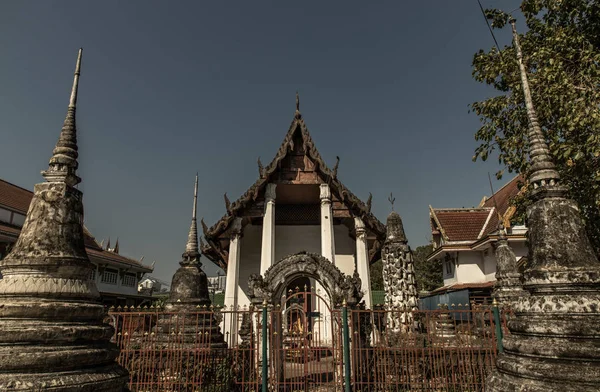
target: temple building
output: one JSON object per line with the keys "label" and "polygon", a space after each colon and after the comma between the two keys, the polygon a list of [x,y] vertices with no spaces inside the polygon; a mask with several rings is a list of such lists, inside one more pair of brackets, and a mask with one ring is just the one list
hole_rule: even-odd
{"label": "temple building", "polygon": [[[385,227],[371,212],[371,196],[365,203],[347,189],[337,177],[339,159],[331,170],[325,163],[314,144],[300,111],[297,97],[295,114],[288,131],[274,159],[266,167],[258,160],[259,179],[237,200],[231,203],[225,195],[226,214],[209,229],[202,221],[206,243],[202,243],[202,254],[226,271],[225,306],[235,308],[250,304],[248,279],[254,274],[264,275],[270,268],[303,252],[323,258],[328,265],[345,276],[359,277],[366,308],[372,308],[369,266],[380,258],[381,245],[386,239]],[[321,290],[324,296],[331,294],[324,290],[319,279],[296,271],[282,272],[287,287],[286,291],[302,288]]]}
{"label": "temple building", "polygon": [[[94,266],[92,273],[92,278],[96,283],[103,303],[108,306],[135,306],[152,301],[151,295],[145,295],[138,293],[138,285],[146,274],[153,272],[153,267],[142,264],[142,262],[119,254],[120,245],[117,240],[112,248],[109,240],[106,245],[97,242],[88,230],[84,226],[84,241],[87,255]],[[0,261],[4,258],[17,240],[22,227],[33,196],[32,192],[0,179]]]}

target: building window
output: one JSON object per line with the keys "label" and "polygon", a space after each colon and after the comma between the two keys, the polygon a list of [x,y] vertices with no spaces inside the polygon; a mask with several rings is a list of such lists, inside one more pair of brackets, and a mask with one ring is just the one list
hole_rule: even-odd
{"label": "building window", "polygon": [[90,276],[90,280],[95,281],[96,277],[96,269],[94,268],[91,272]]}
{"label": "building window", "polygon": [[123,276],[123,280],[122,285],[124,286],[135,287],[137,279],[135,274],[130,274],[128,273]]}
{"label": "building window", "polygon": [[11,211],[9,211],[5,209],[0,208],[0,221],[7,222],[5,223],[10,223],[11,221]]}
{"label": "building window", "polygon": [[446,266],[446,272],[447,274],[451,274],[452,272],[452,263],[451,261],[447,261],[445,262]]}
{"label": "building window", "polygon": [[114,270],[105,270],[102,275],[101,282],[103,283],[112,284],[116,285],[117,283],[118,276],[118,272]]}
{"label": "building window", "polygon": [[13,225],[18,227],[22,227],[25,221],[26,216],[18,213],[13,213],[12,222]]}

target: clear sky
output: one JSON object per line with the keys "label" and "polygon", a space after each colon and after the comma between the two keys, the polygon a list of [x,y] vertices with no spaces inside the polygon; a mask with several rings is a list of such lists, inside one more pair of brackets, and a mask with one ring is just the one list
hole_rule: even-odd
{"label": "clear sky", "polygon": [[[169,281],[183,253],[191,216],[194,175],[198,170],[200,178],[198,209],[210,227],[225,213],[223,192],[233,201],[257,179],[257,156],[266,164],[273,158],[293,118],[296,90],[300,92],[301,110],[320,153],[331,167],[340,155],[339,178],[363,201],[373,192],[373,211],[383,222],[391,209],[386,197],[393,191],[412,248],[429,242],[428,207],[472,207],[490,193],[487,175],[499,169],[495,157],[488,163],[472,162],[478,118],[468,111],[468,104],[495,93],[471,79],[471,58],[476,51],[490,48],[493,42],[475,0],[399,1],[140,1],[0,1],[0,178],[29,189],[42,180],[40,170],[45,169],[65,117],[78,47],[84,47],[77,117],[85,224],[98,240],[119,237],[122,254],[150,263],[156,259],[155,276]],[[519,0],[482,0],[484,6],[514,10]],[[204,257],[206,273],[215,275],[217,268]],[[509,43],[508,31],[498,35],[501,44]],[[495,188],[513,178],[507,175]]]}

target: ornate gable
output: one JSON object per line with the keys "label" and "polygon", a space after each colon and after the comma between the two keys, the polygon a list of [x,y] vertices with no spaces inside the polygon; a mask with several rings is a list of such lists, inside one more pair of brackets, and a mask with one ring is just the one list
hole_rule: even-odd
{"label": "ornate gable", "polygon": [[268,183],[303,185],[327,183],[331,187],[334,217],[359,217],[364,221],[366,226],[376,238],[370,253],[371,257],[375,258],[385,237],[385,226],[370,212],[371,197],[366,204],[349,191],[337,178],[338,159],[332,170],[327,166],[317,149],[312,139],[302,116],[297,107],[293,120],[283,141],[274,158],[265,168],[258,159],[259,178],[242,196],[232,203],[226,198],[226,205],[227,213],[215,224],[209,228],[202,222],[204,234],[207,244],[202,244],[202,252],[220,267],[226,270],[226,266],[228,254],[228,238],[228,230],[235,217],[240,217],[248,219],[262,216],[264,205],[264,189]]}

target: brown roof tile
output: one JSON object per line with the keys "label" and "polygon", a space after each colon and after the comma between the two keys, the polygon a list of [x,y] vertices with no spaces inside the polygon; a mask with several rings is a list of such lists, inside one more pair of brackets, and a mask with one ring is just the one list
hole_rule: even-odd
{"label": "brown roof tile", "polygon": [[438,288],[432,291],[431,294],[436,294],[441,292],[454,291],[466,289],[485,288],[490,288],[494,286],[495,281],[486,281],[488,282],[466,283],[455,283]]}
{"label": "brown roof tile", "polygon": [[0,205],[24,214],[26,214],[33,195],[32,192],[0,179]]}
{"label": "brown roof tile", "polygon": [[[522,176],[518,175],[497,191],[494,195],[490,197],[478,208],[433,209],[436,217],[449,241],[474,241],[479,239],[479,235],[483,230],[482,237],[496,231],[498,228],[499,213],[503,218],[511,206],[510,201],[519,193],[524,181]],[[432,233],[439,229],[436,224],[434,219],[431,219]]]}
{"label": "brown roof tile", "polygon": [[482,207],[493,207],[497,206],[498,210],[501,215],[504,215],[509,208],[511,199],[515,197],[519,193],[520,189],[524,183],[524,178],[520,175],[518,175],[493,194],[494,195],[487,199]]}
{"label": "brown roof tile", "polygon": [[482,229],[490,214],[491,209],[461,209],[451,210],[435,209],[435,214],[443,229],[446,236],[449,241],[460,241],[477,240]]}

